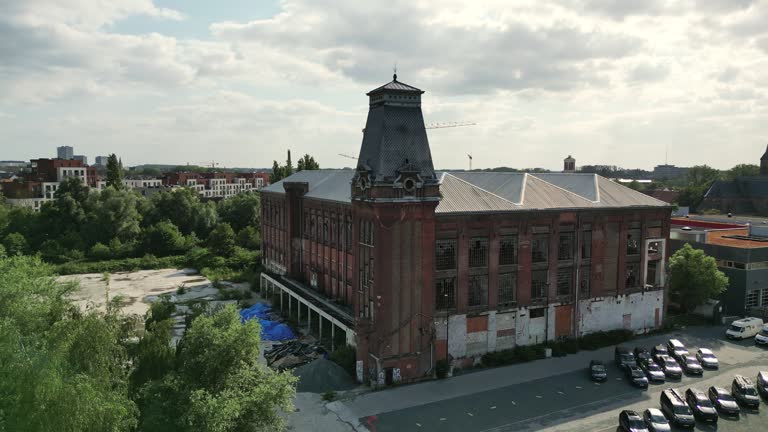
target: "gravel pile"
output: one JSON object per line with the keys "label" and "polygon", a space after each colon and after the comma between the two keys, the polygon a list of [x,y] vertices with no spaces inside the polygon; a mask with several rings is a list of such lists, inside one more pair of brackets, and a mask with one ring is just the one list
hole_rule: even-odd
{"label": "gravel pile", "polygon": [[339,391],[350,390],[356,386],[351,376],[341,367],[332,361],[324,359],[318,359],[293,370],[294,375],[300,378],[297,387],[297,392],[324,393],[328,391]]}

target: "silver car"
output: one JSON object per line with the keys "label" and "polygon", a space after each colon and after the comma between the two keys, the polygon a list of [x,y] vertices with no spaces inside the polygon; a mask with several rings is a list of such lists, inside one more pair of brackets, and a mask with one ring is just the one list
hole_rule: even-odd
{"label": "silver car", "polygon": [[695,355],[697,359],[703,367],[713,369],[719,369],[719,361],[715,355],[710,349],[704,348],[700,348]]}
{"label": "silver car", "polygon": [[649,430],[653,432],[671,432],[671,427],[668,421],[661,411],[661,410],[655,408],[651,408],[644,411],[643,418]]}

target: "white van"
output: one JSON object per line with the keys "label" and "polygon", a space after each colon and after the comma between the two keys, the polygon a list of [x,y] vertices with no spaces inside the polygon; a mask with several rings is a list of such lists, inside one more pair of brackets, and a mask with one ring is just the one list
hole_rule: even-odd
{"label": "white van", "polygon": [[756,344],[760,344],[763,345],[768,344],[768,324],[764,325],[761,331],[755,336],[755,340]]}
{"label": "white van", "polygon": [[748,318],[744,318],[739,320],[733,321],[726,332],[726,337],[739,340],[756,336],[760,331],[764,324],[762,319],[752,317]]}

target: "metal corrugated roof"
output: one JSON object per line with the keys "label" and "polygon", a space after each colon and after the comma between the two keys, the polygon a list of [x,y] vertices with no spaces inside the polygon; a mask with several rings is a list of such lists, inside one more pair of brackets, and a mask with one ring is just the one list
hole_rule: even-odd
{"label": "metal corrugated roof", "polygon": [[[447,172],[440,175],[442,199],[435,210],[440,214],[526,211],[568,209],[659,207],[669,207],[669,204],[594,174],[550,174],[459,172]],[[273,193],[284,193],[283,182],[306,182],[309,186],[305,197],[351,204],[351,182],[355,172],[351,170],[315,170],[299,172],[261,190]]]}

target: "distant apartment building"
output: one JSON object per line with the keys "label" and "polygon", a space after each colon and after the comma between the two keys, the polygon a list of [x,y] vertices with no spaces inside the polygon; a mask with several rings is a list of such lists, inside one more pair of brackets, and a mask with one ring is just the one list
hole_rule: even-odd
{"label": "distant apartment building", "polygon": [[75,160],[81,161],[85,166],[86,164],[87,166],[88,162],[87,156],[83,155],[74,155],[73,158]]}
{"label": "distant apartment building", "polygon": [[269,173],[263,172],[241,173],[225,173],[221,172],[211,173],[179,172],[166,173],[163,181],[164,185],[172,187],[188,187],[195,190],[204,198],[227,198],[245,192],[256,191],[269,185]]}
{"label": "distant apartment building", "polygon": [[82,161],[69,159],[52,159],[43,158],[30,161],[31,171],[20,179],[4,184],[2,192],[10,205],[26,206],[35,211],[39,211],[44,203],[53,199],[60,183],[70,177],[78,177],[84,184],[94,187],[97,180],[94,169],[84,165]]}
{"label": "distant apartment building", "polygon": [[57,159],[59,159],[70,160],[74,158],[74,150],[72,146],[59,146],[61,147],[57,147]]}
{"label": "distant apartment building", "polygon": [[685,167],[678,167],[674,165],[663,164],[655,166],[653,172],[653,179],[658,180],[671,180],[685,177],[687,175],[689,168]]}
{"label": "distant apartment building", "polygon": [[0,161],[0,168],[23,168],[27,166],[28,162],[23,161],[3,160],[4,161]]}
{"label": "distant apartment building", "polygon": [[95,161],[95,165],[99,167],[105,167],[107,166],[108,156],[96,156]]}

